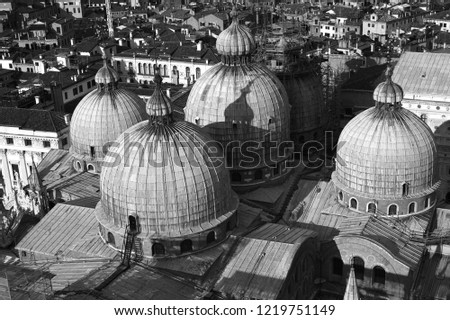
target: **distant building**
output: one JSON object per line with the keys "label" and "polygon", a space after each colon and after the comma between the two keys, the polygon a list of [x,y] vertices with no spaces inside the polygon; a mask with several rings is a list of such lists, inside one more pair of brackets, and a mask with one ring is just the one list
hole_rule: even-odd
{"label": "distant building", "polygon": [[62,10],[64,10],[69,13],[75,18],[83,18],[84,10],[85,6],[84,5],[86,1],[84,0],[75,0],[71,1],[65,0],[54,0],[59,6]]}
{"label": "distant building", "polygon": [[448,11],[444,11],[436,13],[436,14],[424,17],[423,21],[427,23],[432,23],[440,26],[442,31],[446,32],[450,32],[450,10],[446,10]]}
{"label": "distant building", "polygon": [[439,161],[439,172],[443,185],[440,191],[442,197],[450,201],[450,100],[450,89],[447,84],[450,80],[450,73],[446,67],[450,65],[450,54],[446,53],[427,53],[405,52],[401,57],[395,69],[393,79],[403,87],[404,93],[403,107],[411,111],[421,118],[431,129],[434,133],[438,149]]}
{"label": "distant building", "polygon": [[122,79],[128,82],[138,82],[144,84],[149,83],[153,78],[155,68],[159,67],[161,75],[165,82],[176,84],[191,84],[194,82],[211,67],[220,60],[215,50],[206,47],[200,42],[196,45],[183,45],[169,44],[159,47],[144,49],[133,49],[122,52],[114,56],[112,60],[115,67]]}
{"label": "distant building", "polygon": [[69,127],[63,114],[51,111],[28,109],[24,109],[5,107],[7,108],[0,108],[1,115],[0,120],[0,154],[1,152],[2,186],[4,191],[7,195],[11,195],[12,188],[18,184],[20,179],[23,185],[29,184],[28,178],[32,172],[32,166],[33,160],[37,165],[51,149],[69,149]]}

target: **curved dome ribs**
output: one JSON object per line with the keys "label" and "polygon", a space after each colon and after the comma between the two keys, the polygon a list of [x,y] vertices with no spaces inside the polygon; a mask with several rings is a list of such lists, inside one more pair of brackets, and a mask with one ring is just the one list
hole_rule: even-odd
{"label": "curved dome ribs", "polygon": [[[127,156],[129,161],[122,160],[118,165],[105,167],[101,176],[101,185],[102,199],[96,210],[97,219],[105,231],[116,232],[117,236],[121,236],[119,230],[125,230],[130,215],[139,219],[140,231],[138,237],[142,238],[147,255],[151,256],[149,246],[158,243],[165,246],[164,256],[182,254],[179,241],[184,240],[192,241],[194,250],[210,245],[200,239],[213,230],[219,240],[226,236],[226,225],[233,218],[239,200],[231,189],[228,174],[224,166],[213,165],[213,154],[209,148],[212,139],[202,133],[200,128],[191,123],[174,121],[172,117],[172,106],[170,100],[161,89],[162,79],[157,73],[155,77],[156,89],[147,104],[148,120],[140,122],[127,130],[118,138],[116,146],[112,147],[105,160],[106,162],[116,155]],[[140,147],[127,149],[126,143],[133,143]]]}
{"label": "curved dome ribs", "polygon": [[120,134],[133,125],[142,121],[148,117],[145,111],[145,103],[139,96],[127,90],[117,88],[117,84],[119,77],[117,73],[112,67],[108,65],[105,58],[103,67],[99,69],[95,77],[97,88],[85,96],[77,106],[73,114],[70,127],[71,145],[71,151],[74,156],[74,166],[77,171],[84,171],[86,166],[94,168],[91,172],[99,173],[101,170],[102,161],[105,155],[105,149],[107,150]]}
{"label": "curved dome ribs", "polygon": [[[433,134],[429,128],[421,119],[411,112],[401,107],[401,100],[403,96],[402,88],[391,80],[392,71],[389,65],[386,74],[386,81],[380,84],[374,91],[374,98],[376,106],[362,112],[349,122],[342,132],[339,138],[337,156],[336,170],[333,174],[333,180],[338,191],[344,194],[341,202],[346,203],[352,198],[356,198],[361,205],[376,201],[378,208],[382,208],[381,212],[387,213],[390,205],[395,204],[399,210],[396,215],[417,214],[431,209],[428,205],[414,206],[416,212],[410,212],[409,206],[412,201],[418,204],[428,203],[430,199],[435,199],[435,193],[440,184],[437,174],[437,151]],[[366,206],[362,206],[356,211],[365,211]]]}

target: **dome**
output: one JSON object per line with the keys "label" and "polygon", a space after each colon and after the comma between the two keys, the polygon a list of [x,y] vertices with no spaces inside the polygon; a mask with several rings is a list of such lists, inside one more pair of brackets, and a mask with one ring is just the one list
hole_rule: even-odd
{"label": "dome", "polygon": [[264,66],[255,63],[236,66],[230,66],[219,63],[203,74],[192,87],[185,109],[185,120],[202,126],[216,141],[225,145],[230,141],[264,141],[266,135],[270,132],[272,136],[272,141],[281,142],[289,140],[289,119],[290,107],[285,89],[275,74],[270,71]]}
{"label": "dome", "polygon": [[397,93],[402,92],[401,87],[391,81],[391,70],[388,66],[387,80],[377,88],[380,99],[376,101],[376,106],[364,111],[351,120],[346,126],[339,137],[337,155],[336,170],[333,174],[333,180],[337,188],[353,196],[368,198],[376,200],[389,199],[418,198],[432,194],[439,187],[438,172],[437,151],[433,134],[427,124],[413,113],[401,107],[400,100],[401,95],[394,94],[390,99],[382,87],[398,88]]}
{"label": "dome", "polygon": [[230,26],[221,32],[218,37],[216,43],[216,47],[219,54],[229,56],[238,56],[249,55],[254,51],[256,47],[256,43],[252,34],[249,28],[240,24],[237,15],[235,8],[234,7],[230,14],[233,20]]}
{"label": "dome", "polygon": [[[97,83],[97,88],[85,96],[78,104],[73,114],[70,127],[71,147],[71,151],[75,156],[86,157],[96,160],[102,159],[104,155],[104,147],[115,141],[120,134],[133,125],[147,119],[147,115],[145,111],[145,103],[139,96],[125,89],[119,89],[109,83],[106,82],[102,83]],[[111,69],[109,66],[105,69]]]}
{"label": "dome", "polygon": [[[102,225],[113,230],[124,230],[131,216],[135,217],[139,225],[139,237],[155,239],[186,237],[209,230],[213,230],[231,218],[237,208],[238,198],[231,189],[228,172],[221,162],[214,162],[218,155],[212,151],[212,141],[196,125],[185,122],[176,122],[172,121],[170,102],[161,90],[159,81],[155,81],[158,87],[147,105],[150,115],[149,120],[138,123],[123,133],[105,158],[100,180],[101,190],[101,200],[97,214],[98,219]],[[128,148],[129,142],[138,147]]]}
{"label": "dome", "polygon": [[379,84],[374,91],[373,97],[376,102],[385,103],[390,103],[394,104],[403,101],[403,91],[401,87],[397,84],[393,82],[391,78],[392,74],[392,69],[389,65],[386,71],[386,81]]}
{"label": "dome", "polygon": [[338,144],[336,167],[334,175],[334,180],[338,187],[346,190],[350,193],[376,199],[395,199],[403,196],[403,185],[407,183],[409,197],[430,192],[436,185],[438,181],[437,174],[437,152],[432,132],[429,128],[421,119],[411,112],[400,107],[396,108],[373,107],[360,114],[350,121],[341,133]]}
{"label": "dome", "polygon": [[95,82],[98,84],[107,84],[116,83],[118,82],[120,77],[119,76],[117,72],[112,67],[108,65],[106,59],[104,59],[104,65],[100,68],[96,74],[95,78]]}

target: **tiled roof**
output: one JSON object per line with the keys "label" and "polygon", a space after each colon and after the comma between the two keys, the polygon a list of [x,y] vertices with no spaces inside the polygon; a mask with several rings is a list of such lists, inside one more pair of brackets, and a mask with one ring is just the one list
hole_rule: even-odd
{"label": "tiled roof", "polygon": [[239,239],[231,255],[230,259],[215,285],[214,290],[229,298],[240,299],[276,299],[286,280],[286,277],[297,253],[301,245],[297,243],[295,244],[264,240],[244,237]]}
{"label": "tiled roof", "polygon": [[[421,280],[416,290],[417,295],[414,299],[427,299],[450,300],[450,256],[443,254],[440,252],[433,252],[425,261],[424,266],[419,277]],[[439,246],[438,244],[436,251],[438,251]]]}
{"label": "tiled roof", "polygon": [[112,258],[118,253],[102,242],[97,233],[98,226],[93,209],[84,207],[64,204],[61,203],[56,205],[20,242],[16,247],[17,250],[30,251],[54,257],[59,257],[63,260],[67,259],[98,258]]}
{"label": "tiled roof", "polygon": [[428,53],[406,52],[402,54],[398,63],[394,70],[393,81],[399,84],[403,89],[405,99],[416,99],[445,101],[450,102],[450,86],[447,84],[450,83],[450,55],[445,53]]}
{"label": "tiled roof", "polygon": [[447,11],[442,11],[430,16],[424,17],[424,19],[429,20],[434,20],[432,19],[441,20],[450,20],[450,10],[445,10]]}
{"label": "tiled roof", "polygon": [[412,269],[415,270],[418,266],[425,249],[425,244],[423,243],[412,241],[409,235],[409,231],[402,225],[393,221],[375,217],[370,215],[347,218],[341,223],[339,237],[348,236],[360,236],[364,238],[369,239],[382,246],[387,250],[395,257]]}
{"label": "tiled roof", "polygon": [[7,107],[0,107],[0,125],[5,126],[18,127],[24,130],[29,130],[51,132],[59,132],[67,127],[62,113],[51,111],[31,109],[22,109]]}

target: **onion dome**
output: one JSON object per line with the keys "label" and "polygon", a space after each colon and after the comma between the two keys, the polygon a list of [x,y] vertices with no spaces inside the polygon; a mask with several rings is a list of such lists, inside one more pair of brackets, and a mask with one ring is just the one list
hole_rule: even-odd
{"label": "onion dome", "polygon": [[95,161],[102,159],[109,144],[115,141],[120,134],[133,125],[147,119],[147,115],[145,111],[145,103],[139,96],[127,90],[117,88],[117,73],[109,66],[105,65],[98,72],[96,76],[97,88],[85,96],[78,104],[73,114],[70,127],[71,145],[71,151],[75,156],[88,158]]}
{"label": "onion dome", "polygon": [[[437,152],[433,134],[427,124],[413,113],[401,107],[399,100],[402,89],[390,80],[391,70],[387,71],[387,79],[384,85],[391,88],[400,88],[396,91],[384,91],[394,94],[389,98],[378,91],[380,100],[376,101],[376,106],[366,110],[358,115],[349,122],[341,133],[338,144],[336,170],[333,174],[333,180],[337,188],[352,196],[369,198],[374,200],[411,198],[425,196],[434,192],[439,187],[437,161]],[[404,213],[409,211],[405,208]]]}
{"label": "onion dome", "polygon": [[250,55],[256,48],[256,43],[254,38],[249,28],[245,26],[240,24],[238,18],[238,14],[235,7],[233,7],[233,10],[229,13],[232,18],[232,23],[228,28],[221,32],[216,42],[216,46],[218,53],[224,56],[243,56]]}
{"label": "onion dome", "polygon": [[[176,122],[172,119],[170,102],[161,89],[161,79],[157,75],[155,81],[157,86],[147,106],[150,120],[141,122],[130,128],[121,135],[105,158],[100,180],[101,188],[101,204],[97,211],[97,217],[101,225],[110,230],[123,230],[116,233],[121,234],[132,216],[139,224],[139,237],[163,240],[171,237],[171,242],[165,244],[173,246],[173,238],[184,237],[189,239],[192,235],[219,228],[232,217],[237,207],[238,199],[230,187],[228,172],[215,151],[220,150],[196,125],[185,122]],[[225,230],[220,235],[225,235]]]}
{"label": "onion dome", "polygon": [[[277,179],[288,172],[283,163],[290,155],[290,150],[281,150],[285,142],[290,140],[290,106],[286,92],[278,77],[263,65],[252,62],[250,54],[253,49],[254,39],[250,32],[244,32],[250,39],[248,49],[231,51],[221,50],[223,60],[205,72],[195,83],[192,88],[185,107],[185,119],[202,127],[216,141],[220,143],[226,154],[228,167],[232,169],[231,174],[234,188],[254,188],[265,181]],[[232,25],[221,34],[222,38],[216,43],[221,44],[223,48],[237,47],[236,43],[242,34],[234,30],[241,30],[234,12],[234,19]]]}
{"label": "onion dome", "polygon": [[264,66],[255,63],[236,67],[218,64],[207,71],[194,85],[188,98],[185,110],[185,120],[201,125],[217,141],[225,145],[229,141],[263,141],[266,134],[270,131],[272,135],[272,141],[289,141],[289,117],[290,109],[287,95],[282,84],[276,76]]}
{"label": "onion dome", "polygon": [[379,103],[388,103],[395,104],[401,102],[403,99],[403,91],[401,87],[397,84],[393,82],[391,78],[392,76],[392,69],[389,64],[386,73],[386,81],[379,84],[374,91],[373,96],[374,100]]}
{"label": "onion dome", "polygon": [[95,82],[98,84],[102,85],[106,85],[110,84],[114,85],[118,82],[120,77],[119,76],[116,70],[115,70],[110,66],[107,64],[107,60],[105,58],[104,61],[104,65],[98,71],[95,77]]}

